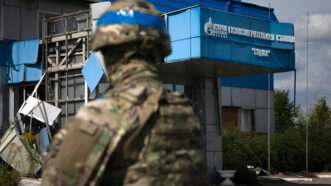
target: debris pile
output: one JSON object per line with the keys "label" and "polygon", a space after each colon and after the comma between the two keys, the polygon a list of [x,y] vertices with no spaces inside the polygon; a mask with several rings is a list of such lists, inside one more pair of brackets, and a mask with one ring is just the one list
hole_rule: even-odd
{"label": "debris pile", "polygon": [[[22,176],[33,177],[37,177],[41,170],[42,164],[42,156],[47,152],[47,148],[52,138],[51,136],[50,128],[54,123],[62,110],[44,101],[38,99],[37,91],[45,76],[44,74],[43,76],[36,86],[32,94],[22,104],[16,115],[15,122],[12,123],[0,141],[0,157],[5,162]],[[21,183],[24,185],[30,185]]]}

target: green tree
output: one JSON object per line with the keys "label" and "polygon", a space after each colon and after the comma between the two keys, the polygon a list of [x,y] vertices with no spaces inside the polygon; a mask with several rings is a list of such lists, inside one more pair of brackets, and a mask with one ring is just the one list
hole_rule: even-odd
{"label": "green tree", "polygon": [[331,121],[330,108],[327,103],[325,97],[323,97],[319,99],[315,105],[313,110],[311,114],[310,115],[309,120],[311,127],[318,128],[330,128],[331,126]]}
{"label": "green tree", "polygon": [[276,90],[274,94],[274,108],[275,124],[275,128],[276,132],[283,132],[289,128],[293,128],[295,126],[294,121],[296,115],[295,111],[295,107],[294,103],[290,101],[289,96],[289,91],[281,90]]}

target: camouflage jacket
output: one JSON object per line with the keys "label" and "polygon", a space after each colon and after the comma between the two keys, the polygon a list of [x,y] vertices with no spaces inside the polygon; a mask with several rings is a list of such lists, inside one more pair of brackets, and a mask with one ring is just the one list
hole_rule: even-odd
{"label": "camouflage jacket", "polygon": [[81,108],[77,115],[55,137],[48,157],[46,161],[43,176],[43,186],[75,185],[148,186],[184,186],[189,185],[202,186],[206,185],[206,171],[204,151],[202,141],[200,125],[194,114],[189,100],[183,96],[175,93],[170,93],[163,90],[163,85],[158,79],[155,67],[140,59],[131,59],[125,64],[119,65],[109,78],[114,86],[111,91],[106,92],[104,99],[94,101]]}

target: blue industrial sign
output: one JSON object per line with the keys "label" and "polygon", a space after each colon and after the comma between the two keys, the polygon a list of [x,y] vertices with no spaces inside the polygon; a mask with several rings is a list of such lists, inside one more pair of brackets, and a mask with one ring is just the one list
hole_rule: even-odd
{"label": "blue industrial sign", "polygon": [[180,12],[169,14],[167,18],[168,29],[172,39],[173,54],[165,60],[169,63],[200,59],[231,64],[250,66],[254,66],[267,69],[272,72],[293,70],[295,62],[295,45],[294,28],[293,24],[273,22],[265,20],[223,11],[218,11],[200,7],[195,7]]}

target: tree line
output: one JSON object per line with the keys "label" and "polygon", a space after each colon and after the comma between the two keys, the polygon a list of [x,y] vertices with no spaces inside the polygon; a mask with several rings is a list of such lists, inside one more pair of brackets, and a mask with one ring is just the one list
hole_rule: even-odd
{"label": "tree line", "polygon": [[[309,170],[312,172],[331,171],[331,110],[327,103],[326,98],[322,97],[316,101],[313,105],[309,105],[311,109],[309,113],[303,112],[301,107],[294,104],[289,97],[289,91],[277,90],[274,94],[274,123],[275,129],[271,136],[271,172],[300,172],[305,170],[305,143],[306,127],[308,124],[309,136]],[[268,165],[268,153],[267,134],[251,134],[249,135],[242,133],[237,129],[225,129],[223,136],[224,169],[239,169],[251,165],[267,169]]]}

